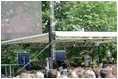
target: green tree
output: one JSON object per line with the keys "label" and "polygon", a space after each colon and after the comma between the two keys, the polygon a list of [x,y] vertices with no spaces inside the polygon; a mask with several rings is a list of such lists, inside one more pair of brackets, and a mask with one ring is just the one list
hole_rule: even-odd
{"label": "green tree", "polygon": [[70,1],[66,2],[62,1],[62,2],[56,4],[55,7],[55,17],[58,21],[58,22],[55,27],[56,27],[56,30],[63,31],[70,31],[75,30],[76,32],[79,28],[80,29],[84,28],[86,32],[87,31],[97,31],[102,32],[100,31],[112,32],[116,32],[117,30],[117,3],[112,1]]}

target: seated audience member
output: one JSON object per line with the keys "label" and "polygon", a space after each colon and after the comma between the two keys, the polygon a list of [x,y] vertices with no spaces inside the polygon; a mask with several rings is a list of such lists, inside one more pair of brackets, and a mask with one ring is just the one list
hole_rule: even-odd
{"label": "seated audience member", "polygon": [[69,78],[65,75],[61,75],[56,78]]}
{"label": "seated audience member", "polygon": [[20,76],[18,74],[16,77],[12,77],[15,78],[20,78]]}
{"label": "seated audience member", "polygon": [[102,69],[101,68],[100,73],[101,78],[109,78],[109,74],[110,74],[108,70],[106,69]]}
{"label": "seated audience member", "polygon": [[99,69],[99,66],[97,70],[98,72],[98,78],[101,78],[100,73],[101,69],[102,70],[101,66]]}
{"label": "seated audience member", "polygon": [[77,72],[78,71],[80,70],[77,68],[72,69]]}
{"label": "seated audience member", "polygon": [[30,74],[28,73],[23,73],[25,72],[21,73],[20,78],[31,78]]}
{"label": "seated audience member", "polygon": [[117,66],[116,65],[112,65],[112,74],[116,76],[117,78]]}
{"label": "seated audience member", "polygon": [[85,78],[84,72],[80,70],[76,72],[78,76],[78,78]]}
{"label": "seated audience member", "polygon": [[109,78],[116,78],[112,73],[112,67],[108,66],[106,68],[109,72],[110,73]]}
{"label": "seated audience member", "polygon": [[44,78],[48,78],[48,74],[47,69],[45,69],[44,74]]}
{"label": "seated audience member", "polygon": [[32,77],[35,78],[44,78],[44,74],[40,71],[39,71]]}
{"label": "seated audience member", "polygon": [[71,66],[68,59],[67,60],[67,56],[66,56],[64,61],[64,63],[65,61],[64,68],[71,67]]}
{"label": "seated audience member", "polygon": [[85,78],[96,78],[95,73],[91,70],[86,70],[85,73]]}
{"label": "seated audience member", "polygon": [[69,74],[65,71],[61,71],[60,75],[67,75]]}
{"label": "seated audience member", "polygon": [[99,71],[96,69],[93,70],[96,76],[97,79],[99,75]]}
{"label": "seated audience member", "polygon": [[104,68],[105,68],[109,65],[107,64],[105,64],[101,67]]}
{"label": "seated audience member", "polygon": [[64,65],[64,63],[61,58],[60,56],[57,62],[59,68],[60,67]]}
{"label": "seated audience member", "polygon": [[58,74],[56,70],[52,69],[50,69],[48,73],[48,78],[56,78]]}
{"label": "seated audience member", "polygon": [[117,78],[117,65],[116,64],[112,65],[109,65],[107,64],[102,67],[104,68],[100,67],[92,69],[91,67],[87,67],[81,68],[83,67],[79,67],[73,68],[75,67],[65,69],[61,71],[57,71],[56,69],[51,69],[47,71],[44,72],[44,75],[41,71],[37,71],[36,74],[26,73],[23,72],[20,76],[16,77],[12,77],[15,78]]}
{"label": "seated audience member", "polygon": [[82,68],[80,69],[83,74],[84,72],[86,71]]}
{"label": "seated audience member", "polygon": [[69,78],[79,78],[76,72],[77,71],[72,70],[70,71],[69,72]]}
{"label": "seated audience member", "polygon": [[[30,72],[30,78],[34,78],[34,75],[36,74],[31,74]],[[42,78],[43,78],[43,77],[42,76]]]}

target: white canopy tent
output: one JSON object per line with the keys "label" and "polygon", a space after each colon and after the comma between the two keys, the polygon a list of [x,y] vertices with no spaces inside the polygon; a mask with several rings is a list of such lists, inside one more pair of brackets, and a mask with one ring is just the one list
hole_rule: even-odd
{"label": "white canopy tent", "polygon": [[[55,31],[54,34],[55,38],[54,36],[55,40],[54,41],[55,43],[66,42],[86,42],[99,43],[103,43],[116,42],[117,40],[117,33],[115,32],[85,32],[71,31]],[[49,34],[47,33],[43,34],[41,34],[32,36],[24,37],[10,40],[4,41],[1,42],[2,45],[12,44],[21,43],[49,43]]]}

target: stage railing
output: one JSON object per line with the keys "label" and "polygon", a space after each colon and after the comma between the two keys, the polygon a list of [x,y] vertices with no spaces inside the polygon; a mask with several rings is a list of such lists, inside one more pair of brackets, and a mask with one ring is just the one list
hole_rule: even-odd
{"label": "stage railing", "polygon": [[5,71],[4,75],[11,78],[12,76],[13,73],[14,75],[14,66],[25,65],[23,64],[1,64],[1,74],[3,74],[2,69],[3,66],[5,70],[4,73]]}

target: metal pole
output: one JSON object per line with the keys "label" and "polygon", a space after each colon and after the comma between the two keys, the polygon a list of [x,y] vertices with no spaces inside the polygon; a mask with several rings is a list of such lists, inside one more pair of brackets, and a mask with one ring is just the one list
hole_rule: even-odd
{"label": "metal pole", "polygon": [[[49,34],[49,43],[53,42],[53,32],[54,26],[53,28],[54,24],[54,1],[50,1],[50,21]],[[49,58],[50,56],[49,61],[49,69],[53,69],[53,52],[54,48],[53,50],[53,44],[51,44],[49,48],[50,52],[49,50]]]}
{"label": "metal pole", "polygon": [[[54,9],[54,3],[55,5],[54,1],[51,1],[50,4],[51,8],[50,6],[51,18],[50,17],[51,24],[50,24],[52,27],[52,32],[56,31],[55,30],[55,23],[57,22],[55,22]],[[55,43],[53,41],[52,46],[53,50],[52,48],[53,51],[53,61],[55,58]]]}
{"label": "metal pole", "polygon": [[53,33],[54,30],[55,32],[55,28],[54,17],[54,1],[50,1],[50,25],[52,28],[51,27]]}
{"label": "metal pole", "polygon": [[14,66],[12,66],[12,74],[14,74]]}
{"label": "metal pole", "polygon": [[9,65],[10,69],[10,79],[11,77],[11,65]]}
{"label": "metal pole", "polygon": [[5,74],[7,77],[7,66],[5,66]]}

